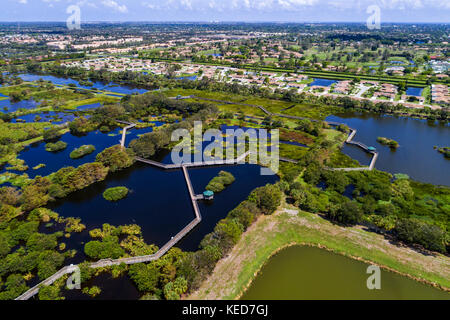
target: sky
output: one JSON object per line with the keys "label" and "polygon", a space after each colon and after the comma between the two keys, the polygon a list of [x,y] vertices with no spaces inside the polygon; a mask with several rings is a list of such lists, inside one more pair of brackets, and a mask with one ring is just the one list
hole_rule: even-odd
{"label": "sky", "polygon": [[0,21],[66,21],[70,14],[66,12],[69,6],[76,5],[80,8],[81,23],[93,21],[150,21],[154,22],[171,21],[187,21],[209,22],[213,21],[266,22],[365,22],[372,13],[367,11],[368,7],[375,5],[380,8],[380,22],[425,22],[450,23],[450,0],[1,0],[2,6],[0,13]]}

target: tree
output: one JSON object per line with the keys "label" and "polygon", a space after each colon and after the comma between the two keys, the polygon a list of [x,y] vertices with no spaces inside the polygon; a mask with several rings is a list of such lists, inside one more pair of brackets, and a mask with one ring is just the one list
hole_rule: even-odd
{"label": "tree", "polygon": [[254,202],[257,206],[264,214],[268,215],[273,213],[277,209],[280,204],[282,194],[278,186],[274,185],[267,184],[266,186],[258,188],[253,191],[252,192],[249,197],[249,201]]}
{"label": "tree", "polygon": [[96,129],[97,125],[83,116],[80,116],[75,119],[69,123],[69,127],[70,131],[73,135],[81,135]]}
{"label": "tree", "polygon": [[59,131],[61,130],[57,127],[54,127],[44,130],[43,136],[44,140],[49,141],[47,140],[52,140],[60,137],[63,134]]}
{"label": "tree", "polygon": [[115,172],[120,170],[131,166],[134,162],[134,157],[133,153],[131,149],[125,149],[120,146],[121,145],[117,145],[106,149],[100,153],[96,157],[96,161],[102,163],[104,166],[109,168],[110,172]]}
{"label": "tree", "polygon": [[29,211],[36,208],[43,206],[47,203],[50,198],[47,193],[51,184],[50,180],[46,177],[37,176],[30,184],[22,188],[22,194],[20,200],[22,207],[25,211]]}
{"label": "tree", "polygon": [[165,285],[164,288],[164,294],[167,300],[178,300],[180,299],[180,295],[186,292],[188,288],[187,282],[185,278],[183,277],[178,277],[174,282],[170,282]]}
{"label": "tree", "polygon": [[239,239],[243,231],[243,227],[237,220],[233,219],[221,219],[223,220],[219,221],[214,230],[215,234],[217,235],[219,239],[223,240],[222,242],[226,243],[227,244],[231,242],[234,245]]}
{"label": "tree", "polygon": [[397,219],[395,230],[400,240],[413,244],[414,243],[419,244],[426,248],[431,250],[440,252],[445,253],[446,249],[444,244],[445,234],[443,230],[437,226],[422,222],[418,220],[405,218]]}
{"label": "tree", "polygon": [[91,258],[96,259],[103,259],[108,258],[117,259],[124,255],[125,251],[118,243],[119,239],[118,236],[108,235],[103,238],[102,242],[96,240],[86,243],[84,250],[86,255]]}
{"label": "tree", "polygon": [[135,283],[140,291],[145,292],[156,292],[160,274],[159,270],[154,263],[149,263],[147,264],[137,264],[131,265],[129,270],[129,274],[131,278]]}
{"label": "tree", "polygon": [[355,202],[351,201],[347,201],[341,204],[340,204],[335,208],[331,209],[328,215],[332,220],[342,223],[347,224],[355,224],[360,222],[362,218],[362,213],[360,208]]}
{"label": "tree", "polygon": [[64,297],[60,297],[60,289],[59,287],[54,285],[47,286],[43,285],[39,290],[38,297],[39,295],[39,300],[64,300]]}
{"label": "tree", "polygon": [[325,170],[322,175],[324,177],[326,185],[327,185],[327,190],[333,190],[339,193],[340,193],[344,192],[346,187],[349,183],[349,179],[347,178],[345,173],[340,171],[326,170]]}
{"label": "tree", "polygon": [[0,188],[0,203],[6,204],[14,206],[18,204],[21,195],[19,190],[17,188],[11,187],[4,187]]}

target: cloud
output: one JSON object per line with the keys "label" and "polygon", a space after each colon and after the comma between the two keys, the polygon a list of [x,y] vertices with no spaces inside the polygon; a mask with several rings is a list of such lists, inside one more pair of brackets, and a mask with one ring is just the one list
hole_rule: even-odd
{"label": "cloud", "polygon": [[121,5],[115,1],[113,0],[102,0],[102,2],[101,2],[104,6],[109,7],[121,13],[127,13],[128,11],[128,9],[126,5]]}
{"label": "cloud", "polygon": [[140,3],[145,7],[158,10],[176,10],[185,9],[201,11],[206,10],[218,11],[219,12],[234,10],[269,11],[283,11],[294,10],[320,3],[320,0],[169,0],[165,1],[157,0],[147,0]]}
{"label": "cloud", "polygon": [[21,4],[27,4],[28,2],[28,0],[19,0],[17,1]]}

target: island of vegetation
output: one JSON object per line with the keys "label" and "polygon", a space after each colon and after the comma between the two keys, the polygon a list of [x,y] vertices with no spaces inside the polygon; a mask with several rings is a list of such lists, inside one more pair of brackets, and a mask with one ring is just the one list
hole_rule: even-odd
{"label": "island of vegetation", "polygon": [[450,159],[450,147],[442,147],[438,149],[438,152],[442,153],[446,159],[447,158]]}
{"label": "island of vegetation", "polygon": [[93,145],[83,145],[78,148],[73,150],[70,154],[70,158],[74,159],[78,159],[83,157],[86,155],[90,154],[96,150],[95,146]]}
{"label": "island of vegetation", "polygon": [[115,187],[106,189],[103,194],[104,199],[108,200],[109,201],[117,201],[122,199],[126,197],[129,191],[126,187],[120,186],[119,187]]}
{"label": "island of vegetation", "polygon": [[63,150],[67,147],[67,143],[62,141],[57,141],[56,143],[52,143],[50,142],[46,143],[45,148],[46,151],[51,152],[57,152]]}
{"label": "island of vegetation", "polygon": [[215,192],[215,193],[223,191],[225,187],[233,183],[235,179],[233,175],[230,173],[226,171],[220,171],[218,175],[211,180],[206,187],[206,190],[209,190]]}
{"label": "island of vegetation", "polygon": [[395,148],[395,149],[399,147],[399,143],[396,141],[395,140],[384,137],[378,137],[377,140],[379,143],[390,147],[391,148]]}

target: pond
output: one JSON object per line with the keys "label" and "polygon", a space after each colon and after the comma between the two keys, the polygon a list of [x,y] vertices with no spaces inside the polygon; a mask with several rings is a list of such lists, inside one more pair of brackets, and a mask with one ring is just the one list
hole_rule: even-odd
{"label": "pond", "polygon": [[[77,117],[73,113],[67,112],[60,112],[48,111],[44,112],[29,114],[17,117],[11,120],[12,123],[27,122],[25,123],[38,122],[50,122],[53,124],[60,124],[73,121]],[[40,118],[35,118],[38,116]],[[88,115],[84,117],[89,117]]]}
{"label": "pond", "polygon": [[339,81],[335,80],[320,78],[313,78],[313,82],[310,83],[309,86],[331,86],[333,84],[338,82]]}
{"label": "pond", "polygon": [[17,111],[20,109],[33,109],[38,107],[39,103],[32,99],[28,100],[22,100],[18,102],[12,102],[8,99],[2,99],[4,100],[0,100],[0,112],[9,113]]}
{"label": "pond", "polygon": [[185,76],[175,78],[178,80],[189,80],[193,81],[197,79],[198,77],[197,75],[194,75],[190,76]]}
{"label": "pond", "polygon": [[[83,253],[84,244],[91,240],[88,231],[107,223],[113,225],[138,224],[142,229],[142,233],[146,242],[161,246],[194,219],[194,213],[182,171],[178,170],[164,171],[142,163],[136,163],[133,167],[108,176],[106,180],[74,193],[64,199],[51,204],[49,208],[66,217],[72,216],[81,218],[87,229],[79,234],[73,234],[70,238],[65,240],[68,248],[77,250],[78,254],[74,258],[65,260],[65,264],[80,263],[86,259]],[[223,218],[242,201],[246,199],[254,188],[278,181],[278,176],[260,176],[260,166],[245,164],[244,165],[224,166],[190,169],[189,172],[195,193],[201,193],[209,181],[221,170],[225,170],[235,175],[236,181],[221,192],[216,194],[213,201],[199,201],[199,208],[202,215],[202,222],[180,241],[176,246],[186,251],[195,251],[206,234],[211,233],[218,221]],[[112,279],[108,274],[104,274],[91,281],[90,285],[97,285],[102,288],[127,288],[122,291],[116,291],[114,296],[118,299],[138,299],[136,289],[129,278],[125,276],[118,279]],[[109,202],[102,198],[103,190],[115,186],[126,186],[131,192],[126,198],[116,202]],[[65,291],[66,299],[91,299],[79,291]],[[41,225],[41,232],[54,232],[59,229],[56,225],[49,228]],[[102,293],[98,299],[111,297]]]}
{"label": "pond", "polygon": [[[415,180],[433,184],[450,186],[450,161],[433,149],[434,145],[440,147],[449,145],[450,124],[434,123],[424,120],[402,117],[365,113],[361,114],[350,112],[327,117],[326,121],[333,121],[345,123],[352,128],[356,129],[357,133],[354,139],[367,145],[376,147],[379,152],[379,157],[376,163],[375,168],[392,173],[405,173]],[[344,153],[357,160],[364,165],[368,165],[372,156],[356,146],[346,144],[343,148]],[[376,141],[378,137],[386,137],[398,142],[399,146],[396,150],[392,150],[388,147],[380,144]]]}
{"label": "pond", "polygon": [[407,87],[406,91],[406,95],[415,96],[420,97],[424,88],[416,87]]}
{"label": "pond", "polygon": [[103,105],[100,103],[93,103],[95,104],[90,104],[78,106],[76,109],[78,111],[84,111],[97,108],[101,107]]}
{"label": "pond", "polygon": [[400,275],[381,269],[381,289],[368,290],[366,282],[369,275],[367,271],[368,264],[318,248],[301,246],[292,246],[281,251],[272,257],[262,269],[241,299],[246,300],[262,300],[266,299],[281,300],[290,300],[313,299],[348,300],[361,299],[365,300],[386,299],[450,299],[450,294]]}
{"label": "pond", "polygon": [[67,289],[63,290],[63,294],[67,300],[89,300],[93,299],[98,300],[138,300],[141,296],[141,294],[131,280],[127,275],[122,275],[117,278],[113,278],[111,274],[107,273],[101,273],[101,274],[88,281],[82,285],[82,288],[96,286],[101,289],[101,293],[97,296],[93,298],[79,290],[69,290]]}
{"label": "pond", "polygon": [[[121,138],[121,128],[117,128],[109,133],[103,133],[97,130],[89,133],[83,136],[76,136],[69,133],[64,134],[59,140],[67,143],[67,148],[58,152],[49,152],[45,150],[46,142],[40,142],[27,146],[23,151],[19,153],[18,158],[24,160],[29,167],[26,172],[31,179],[38,175],[44,176],[56,171],[63,167],[68,166],[78,167],[79,165],[90,162],[94,162],[97,154],[105,149],[114,145],[118,144]],[[96,147],[96,151],[79,159],[71,159],[69,155],[74,149],[87,144],[91,144]],[[134,129],[127,131],[127,141],[129,142],[142,134],[153,131],[152,127],[140,129]],[[42,163],[46,166],[35,170],[32,168]],[[19,174],[24,173],[19,171],[7,170]],[[158,126],[163,124],[162,122],[154,122]]]}
{"label": "pond", "polygon": [[140,88],[135,88],[131,86],[124,85],[120,85],[113,83],[105,83],[98,81],[93,82],[93,86],[88,86],[82,85],[76,80],[71,78],[67,78],[59,77],[48,75],[26,74],[20,74],[19,76],[22,80],[27,81],[38,81],[40,78],[46,81],[50,81],[56,85],[64,85],[75,84],[77,87],[87,89],[95,89],[113,92],[121,94],[131,94],[136,93],[141,94],[147,92],[148,90]]}

